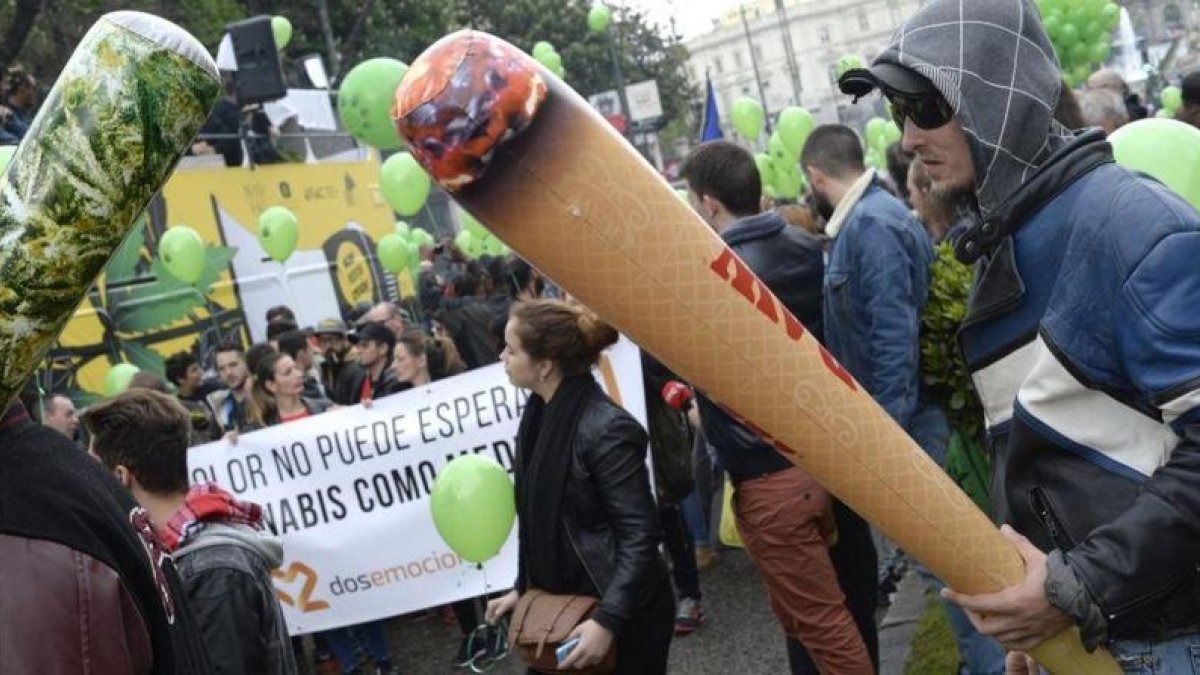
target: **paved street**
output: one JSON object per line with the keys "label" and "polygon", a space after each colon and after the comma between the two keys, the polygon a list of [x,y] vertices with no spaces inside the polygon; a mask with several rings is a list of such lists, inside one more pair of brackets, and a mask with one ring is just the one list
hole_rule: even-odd
{"label": "paved street", "polygon": [[[670,673],[727,674],[751,675],[788,672],[783,637],[769,610],[763,587],[748,559],[739,550],[724,553],[720,562],[701,576],[709,622],[700,632],[673,642]],[[391,637],[394,651],[404,672],[413,675],[430,675],[456,672],[449,663],[458,645],[458,629],[445,623],[441,616],[430,613],[417,617],[404,617],[391,622]],[[882,675],[902,674],[917,621],[925,604],[920,582],[911,574],[901,585],[893,606],[883,621],[881,632]],[[504,674],[522,672],[519,666],[511,662],[495,668],[492,672]]]}

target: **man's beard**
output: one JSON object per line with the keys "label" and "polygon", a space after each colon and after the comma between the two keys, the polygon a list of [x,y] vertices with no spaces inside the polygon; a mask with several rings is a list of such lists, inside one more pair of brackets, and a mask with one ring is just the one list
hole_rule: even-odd
{"label": "man's beard", "polygon": [[831,201],[820,191],[814,188],[812,191],[812,205],[820,217],[827,223],[832,218],[835,208]]}
{"label": "man's beard", "polygon": [[977,195],[973,185],[960,186],[932,187],[929,198],[946,219],[945,231],[941,232],[943,236],[950,235],[951,243],[955,243],[957,239],[963,232],[968,230],[979,222],[980,214]]}

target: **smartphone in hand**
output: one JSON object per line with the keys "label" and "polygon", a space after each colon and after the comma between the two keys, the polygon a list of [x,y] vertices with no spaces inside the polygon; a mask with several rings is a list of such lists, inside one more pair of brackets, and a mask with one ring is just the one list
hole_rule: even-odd
{"label": "smartphone in hand", "polygon": [[560,645],[556,650],[556,659],[559,666],[561,666],[568,657],[573,649],[578,645],[580,638],[576,637]]}

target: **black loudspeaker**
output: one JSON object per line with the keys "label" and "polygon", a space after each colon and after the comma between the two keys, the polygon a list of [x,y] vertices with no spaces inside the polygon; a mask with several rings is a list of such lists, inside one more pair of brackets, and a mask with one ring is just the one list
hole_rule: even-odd
{"label": "black loudspeaker", "polygon": [[239,106],[276,100],[286,97],[287,92],[269,16],[259,16],[227,25],[232,47],[239,69],[234,73],[235,95]]}

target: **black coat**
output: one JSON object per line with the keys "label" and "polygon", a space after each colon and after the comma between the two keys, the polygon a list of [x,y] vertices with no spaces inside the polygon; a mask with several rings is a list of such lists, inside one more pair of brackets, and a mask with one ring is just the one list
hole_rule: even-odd
{"label": "black coat", "polygon": [[[822,298],[824,259],[820,243],[808,233],[789,225],[772,211],[742,219],[724,231],[722,238],[762,282],[805,327],[818,340],[823,339]],[[699,411],[708,441],[717,451],[719,462],[735,480],[761,476],[792,467],[791,462],[776,451],[773,447],[704,396],[698,398]]]}
{"label": "black coat", "polygon": [[468,368],[473,369],[498,362],[500,349],[492,330],[492,326],[499,312],[507,310],[507,306],[502,307],[490,301],[474,297],[444,299],[440,309],[433,317],[443,324]]}
{"label": "black coat", "polygon": [[[367,369],[355,360],[344,364],[339,374],[337,383],[332,394],[332,402],[342,405],[356,405],[360,403],[360,394],[364,381],[368,375]],[[411,385],[397,381],[389,365],[382,370],[380,377],[373,384],[373,400],[411,388]]]}
{"label": "black coat", "polygon": [[[564,529],[560,559],[578,561],[602,600],[593,618],[619,635],[661,592],[669,592],[670,584],[665,564],[657,550],[662,537],[657,508],[652,495],[645,454],[648,441],[646,433],[634,418],[597,390],[584,412],[571,443],[572,461],[563,495],[560,521]],[[524,579],[518,579],[518,590],[525,591]]]}

